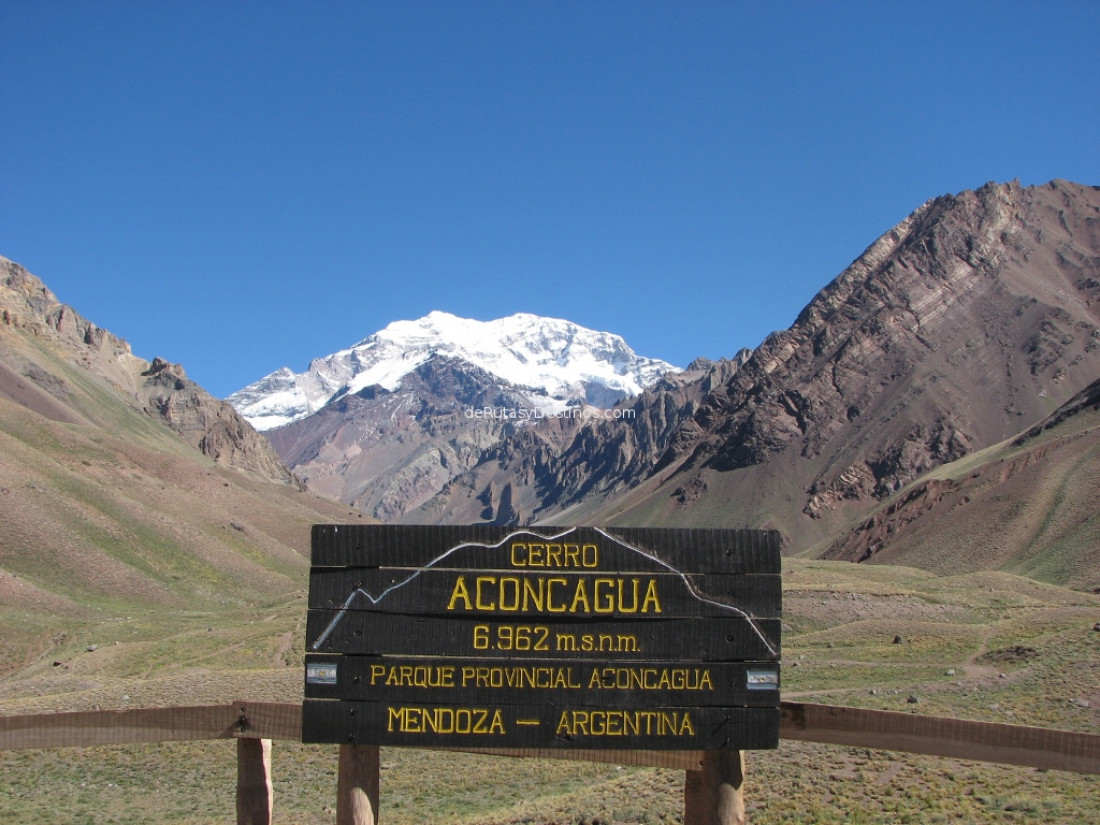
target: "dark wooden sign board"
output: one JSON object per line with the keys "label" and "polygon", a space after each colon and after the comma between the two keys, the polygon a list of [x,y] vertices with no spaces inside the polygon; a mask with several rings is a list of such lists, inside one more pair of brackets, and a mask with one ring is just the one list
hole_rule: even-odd
{"label": "dark wooden sign board", "polygon": [[512,528],[489,526],[318,525],[313,528],[302,741],[316,743],[473,747],[715,750],[775,748],[778,744],[781,589],[778,535],[772,531],[623,528]]}

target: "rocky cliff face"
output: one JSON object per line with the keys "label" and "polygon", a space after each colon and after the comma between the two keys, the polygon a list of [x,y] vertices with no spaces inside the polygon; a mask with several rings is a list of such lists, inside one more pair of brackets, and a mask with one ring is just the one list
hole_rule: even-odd
{"label": "rocky cliff face", "polygon": [[134,393],[146,413],[163,421],[186,442],[218,463],[253,473],[272,480],[301,487],[301,483],[287,468],[270,443],[260,435],[227,403],[215,398],[188,378],[182,366],[157,358],[141,373],[142,381]]}
{"label": "rocky cliff face", "polygon": [[554,517],[571,508],[614,500],[647,478],[677,432],[692,416],[707,393],[730,377],[749,354],[745,350],[734,359],[715,362],[699,360],[680,373],[669,375],[641,394],[608,410],[594,411],[587,417],[550,418],[509,432],[439,492],[403,517],[408,522],[454,523],[484,521],[500,524],[523,524]]}
{"label": "rocky cliff face", "polygon": [[1052,414],[1017,437],[967,459],[944,466],[892,496],[866,518],[834,540],[823,555],[828,558],[860,562],[904,563],[923,567],[947,574],[963,569],[1007,568],[1053,582],[1089,590],[1100,586],[1100,383],[1096,381]]}
{"label": "rocky cliff face", "polygon": [[[182,440],[218,463],[288,484],[298,484],[271,446],[226,403],[219,400],[188,379],[182,367],[157,359],[152,363],[133,355],[127,342],[94,324],[60,301],[39,279],[8,259],[0,258],[0,334],[0,373],[0,394],[55,420],[76,424],[96,419],[100,408],[88,394],[97,390],[120,394],[152,418],[174,430]],[[87,387],[77,386],[61,366],[73,368],[96,383]]]}
{"label": "rocky cliff face", "polygon": [[[117,385],[131,386],[135,371],[142,369],[145,362],[133,355],[127,342],[85,319],[70,307],[59,302],[54,294],[36,277],[14,262],[0,256],[0,325],[28,336],[32,340],[51,344],[72,363],[77,364]],[[42,386],[49,384],[45,371],[26,365],[29,380]],[[56,396],[62,391],[56,386],[47,391]],[[9,352],[15,339],[8,338]]]}
{"label": "rocky cliff face", "polygon": [[[805,308],[791,329],[772,335],[730,380],[710,394],[673,440],[656,469],[675,474],[677,486],[719,474],[721,495],[741,495],[746,488],[774,490],[768,512],[788,511],[779,518],[790,534],[804,541],[818,538],[929,469],[1004,439],[1042,417],[1100,373],[1100,191],[1058,180],[1046,186],[994,185],[930,201],[879,239]],[[771,474],[782,471],[787,484],[777,484]],[[785,509],[777,500],[780,495],[791,496]],[[729,514],[737,519],[736,501]]]}
{"label": "rocky cliff face", "polygon": [[[266,435],[313,492],[344,502],[384,521],[396,521],[439,493],[451,480],[477,464],[503,439],[513,435],[525,423],[502,415],[510,411],[527,410],[527,395],[463,360],[436,357],[420,365],[392,390],[375,385],[342,397],[309,416],[273,430]],[[486,410],[503,412],[500,417],[485,414]]]}
{"label": "rocky cliff face", "polygon": [[541,425],[501,444],[490,457],[416,512],[426,519],[472,518],[471,499],[486,500],[510,483],[509,514],[518,520],[577,518],[618,523],[774,527],[783,531],[792,550],[805,549],[833,534],[927,471],[1001,441],[1039,420],[1100,374],[1100,190],[1057,180],[1046,186],[993,185],[930,201],[876,241],[807,306],[790,329],[774,334],[733,369],[703,372],[655,388],[628,404],[634,419],[590,422],[564,430]]}

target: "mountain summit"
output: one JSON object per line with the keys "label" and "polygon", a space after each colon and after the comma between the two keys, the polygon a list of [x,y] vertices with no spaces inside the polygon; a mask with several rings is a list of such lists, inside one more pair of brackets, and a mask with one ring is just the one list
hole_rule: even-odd
{"label": "mountain summit", "polygon": [[[264,430],[274,447],[313,492],[341,501],[385,521],[395,521],[439,495],[453,479],[471,470],[516,433],[543,421],[554,421],[556,430],[575,428],[584,417],[621,412],[610,408],[681,372],[664,361],[638,356],[618,335],[586,329],[568,321],[521,314],[483,323],[436,311],[416,321],[397,321],[348,349],[314,360],[306,372],[297,374],[285,368],[230,396],[228,401],[258,429]],[[509,502],[515,493],[507,480],[482,495],[477,507],[480,519],[504,523],[522,519]]]}
{"label": "mountain summit", "polygon": [[435,311],[415,321],[396,321],[348,349],[312,361],[306,373],[296,373],[285,367],[231,395],[227,400],[257,429],[270,430],[307,417],[331,402],[376,386],[388,392],[395,391],[406,377],[434,359],[451,359],[466,363],[526,392],[525,401],[533,408],[550,414],[581,403],[607,409],[622,399],[636,395],[677,368],[663,361],[639,356],[618,335],[590,330],[567,321],[522,313],[487,322],[460,318],[445,312]]}

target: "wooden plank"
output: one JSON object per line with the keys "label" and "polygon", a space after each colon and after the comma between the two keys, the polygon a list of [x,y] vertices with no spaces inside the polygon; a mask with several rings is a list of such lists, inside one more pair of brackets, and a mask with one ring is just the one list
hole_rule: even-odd
{"label": "wooden plank", "polygon": [[281,703],[238,701],[232,706],[238,715],[234,735],[238,737],[250,737],[301,741],[302,716],[301,703]]}
{"label": "wooden plank", "polygon": [[73,712],[19,716],[0,716],[0,750],[28,748],[81,747],[171,741],[231,738],[236,735],[239,716],[238,708],[232,705],[203,706]]}
{"label": "wooden plank", "polygon": [[738,617],[779,618],[781,610],[781,576],[759,575],[644,573],[539,572],[392,568],[313,568],[310,574],[308,607],[315,609],[363,610],[414,615],[460,616],[505,619],[536,616],[559,616],[563,618],[637,619],[656,620],[686,617]]}
{"label": "wooden plank", "polygon": [[[1077,732],[925,716],[914,714],[788,702],[781,702],[780,735],[783,739],[918,753],[1100,775],[1100,735]],[[0,750],[29,748],[88,747],[166,741],[256,737],[301,741],[302,709],[301,704],[240,702],[228,705],[159,708],[0,716]],[[565,748],[490,748],[474,746],[449,749],[518,757],[535,756],[692,769],[700,767],[701,749],[663,751]]]}
{"label": "wooden plank", "polygon": [[[670,566],[682,573],[780,573],[781,560],[779,534],[775,531],[714,529],[684,529],[561,527],[520,528],[485,525],[453,526],[409,525],[315,525],[312,530],[312,562],[313,566],[421,567],[431,565],[444,568],[513,569],[512,544],[561,545],[561,550],[531,553],[529,549],[520,551],[515,558],[527,565],[532,561],[550,566],[568,562],[565,545],[595,545],[600,553],[599,569],[654,569]],[[584,558],[578,553],[577,559],[591,564],[591,554]]]}
{"label": "wooden plank", "polygon": [[900,751],[970,760],[1029,766],[1044,769],[1063,770],[1089,774],[1100,774],[1100,735],[1013,725],[924,716],[908,713],[782,702],[780,736],[785,739]]}
{"label": "wooden plank", "polygon": [[735,751],[718,751],[704,753],[702,764],[698,770],[688,770],[685,779],[684,825],[746,825],[746,811],[744,793],[744,753]]}
{"label": "wooden plank", "polygon": [[273,806],[273,790],[271,778],[271,739],[241,738],[237,742],[237,752],[238,764],[236,797],[237,825],[271,825]]}
{"label": "wooden plank", "polygon": [[419,657],[378,657],[307,654],[305,697],[389,702],[399,704],[429,701],[483,705],[523,704],[538,700],[631,707],[644,705],[777,707],[779,702],[779,668],[775,662],[686,664],[660,661],[644,661],[628,663],[586,662],[539,659],[521,661],[477,658]]}
{"label": "wooden plank", "polygon": [[[711,619],[668,619],[661,621],[557,621],[540,617],[537,622],[490,623],[482,619],[407,616],[360,611],[310,610],[307,617],[307,650],[320,652],[418,656],[459,655],[498,658],[552,657],[557,659],[634,661],[639,660],[716,661],[778,661],[781,629],[780,619],[717,618]],[[530,640],[530,649],[520,651],[515,640],[524,635]],[[487,641],[478,628],[489,628]],[[510,643],[502,627],[512,634]]]}
{"label": "wooden plank", "polygon": [[232,738],[301,739],[301,705],[297,703],[238,702],[234,704],[72,712],[0,717],[0,750],[31,748],[84,747],[156,742]]}
{"label": "wooden plank", "polygon": [[309,743],[373,744],[419,747],[523,747],[613,750],[670,748],[677,750],[764,749],[778,746],[778,708],[612,708],[542,703],[528,706],[458,707],[429,703],[412,706],[395,706],[388,703],[306,699],[303,706],[303,741]]}
{"label": "wooden plank", "polygon": [[[569,746],[562,738],[650,735],[649,724],[681,725],[697,740],[692,714],[700,716],[714,740],[676,741],[682,730],[647,741],[646,749],[728,747],[730,714],[752,707],[773,712],[778,702],[778,661],[782,594],[778,535],[761,531],[631,529],[625,533],[590,527],[528,529],[485,526],[320,525],[314,528],[306,643],[311,652],[343,655],[349,659],[309,657],[303,727],[306,741],[427,745],[426,732],[442,736],[436,744],[523,747]],[[761,718],[778,725],[778,714],[752,717],[758,727],[743,747],[778,741],[778,730],[763,732]],[[753,664],[752,668],[704,664],[707,657]],[[505,741],[480,742],[478,734],[501,734],[513,727]],[[629,748],[637,744],[593,742],[583,747]],[[403,658],[389,665],[378,663],[379,654]],[[312,704],[325,700],[347,704],[341,709]],[[387,670],[400,675],[375,687]],[[477,730],[476,716],[489,721],[487,730]],[[436,661],[413,661],[409,657],[445,657]],[[553,734],[548,733],[554,713],[559,716]],[[710,643],[701,652],[695,639]],[[651,675],[665,685],[647,683]]]}
{"label": "wooden plank", "polygon": [[336,825],[374,825],[378,822],[380,791],[380,752],[377,746],[342,744],[339,751],[337,790],[337,802]]}

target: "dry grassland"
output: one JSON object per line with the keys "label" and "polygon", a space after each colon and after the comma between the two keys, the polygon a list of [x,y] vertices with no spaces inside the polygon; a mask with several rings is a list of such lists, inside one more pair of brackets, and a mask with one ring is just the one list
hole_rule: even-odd
{"label": "dry grassland", "polygon": [[[975,573],[946,578],[907,568],[793,560],[786,563],[783,695],[787,699],[1100,732],[1100,597],[999,573]],[[0,688],[0,713],[230,702],[239,698],[291,702],[300,700],[304,599],[298,591],[266,606],[168,614],[153,611],[74,622],[69,630],[53,634],[29,620],[0,622],[8,655]],[[746,791],[752,823],[1079,823],[1091,821],[1100,807],[1100,777],[784,741],[778,751],[749,753]],[[383,750],[381,821],[395,825],[518,825],[522,823],[674,823],[682,821],[683,772],[550,760],[526,760],[402,749]],[[235,743],[216,741],[107,748],[0,753],[0,823],[176,823],[188,825],[234,821]],[[334,822],[336,753],[331,748],[276,741],[273,758],[277,824],[311,825]]]}

